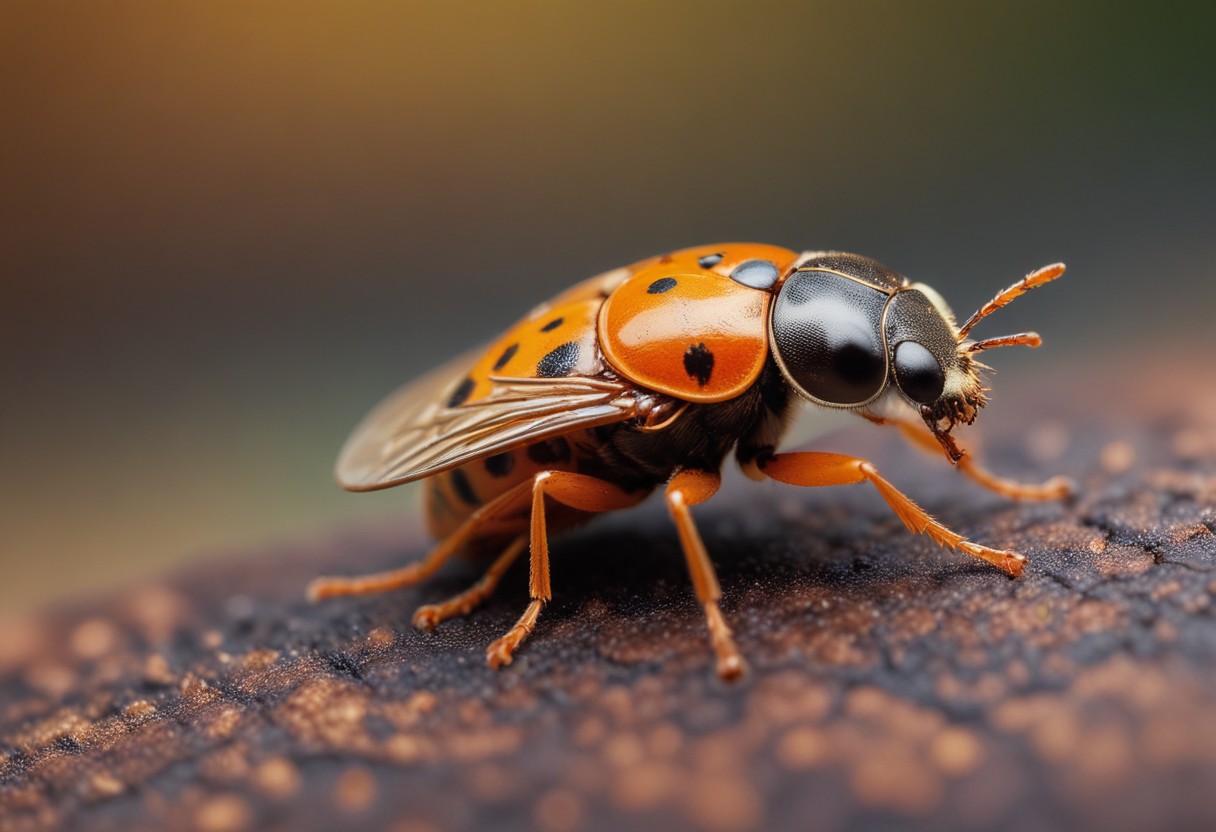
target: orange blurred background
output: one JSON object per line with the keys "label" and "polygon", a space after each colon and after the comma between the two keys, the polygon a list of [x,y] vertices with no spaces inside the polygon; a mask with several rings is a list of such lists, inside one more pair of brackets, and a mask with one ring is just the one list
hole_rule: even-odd
{"label": "orange blurred background", "polygon": [[1215,12],[1150,5],[1133,14],[1111,4],[830,3],[762,4],[64,2],[34,1],[0,6],[0,252],[4,268],[0,316],[0,610],[22,609],[198,559],[266,549],[276,541],[305,540],[365,517],[401,517],[414,503],[408,490],[349,496],[332,485],[331,464],[346,433],[373,402],[401,382],[501,329],[536,302],[584,276],[671,248],[738,239],[863,252],[940,289],[964,314],[1029,269],[1062,258],[1071,272],[1057,287],[1003,311],[991,334],[1038,328],[1050,350],[995,358],[1004,378],[1171,345],[1209,344],[1216,289]]}

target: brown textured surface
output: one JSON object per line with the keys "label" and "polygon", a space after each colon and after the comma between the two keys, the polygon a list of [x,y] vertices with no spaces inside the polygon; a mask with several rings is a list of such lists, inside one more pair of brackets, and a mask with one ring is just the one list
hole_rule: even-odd
{"label": "brown textured surface", "polygon": [[[483,649],[524,606],[524,571],[514,570],[496,599],[475,615],[421,635],[407,625],[413,607],[458,590],[477,575],[467,563],[419,590],[308,607],[302,587],[317,571],[380,568],[423,551],[417,532],[379,530],[200,572],[64,611],[7,623],[0,632],[0,828],[247,829],[613,829],[626,823],[715,829],[894,826],[1135,828],[1216,825],[1216,618],[1216,385],[1194,390],[1159,378],[1132,403],[1118,399],[1119,379],[1140,372],[1122,367],[1005,391],[983,421],[994,468],[1028,478],[1067,472],[1084,485],[1074,505],[1011,505],[971,487],[878,429],[863,429],[832,449],[871,455],[886,474],[948,523],[983,542],[1025,551],[1033,561],[1016,581],[906,534],[876,496],[864,488],[806,490],[735,483],[697,514],[725,586],[725,608],[753,670],[743,683],[728,687],[715,680],[701,616],[683,571],[674,533],[655,506],[562,539],[554,548],[555,599],[516,665],[498,674],[483,667]],[[1211,371],[1197,360],[1171,377],[1207,380]]]}

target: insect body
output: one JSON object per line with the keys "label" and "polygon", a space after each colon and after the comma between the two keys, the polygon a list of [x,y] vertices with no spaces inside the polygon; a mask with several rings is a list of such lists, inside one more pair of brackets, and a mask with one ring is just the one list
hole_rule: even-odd
{"label": "insect body", "polygon": [[829,453],[777,453],[777,447],[798,401],[855,412],[876,423],[893,425],[920,447],[944,450],[950,460],[979,484],[1015,499],[1054,499],[1070,493],[1070,482],[1062,477],[1037,486],[997,478],[960,450],[950,434],[956,423],[971,423],[985,402],[977,353],[999,346],[1040,344],[1033,332],[976,342],[968,337],[973,325],[1020,294],[1060,276],[1063,264],[1042,268],[1002,292],[960,326],[938,293],[862,256],[836,252],[801,253],[761,244],[726,244],[682,250],[593,277],[537,308],[488,348],[468,355],[396,392],[369,414],[342,451],[335,474],[348,490],[374,490],[425,478],[428,524],[441,543],[423,560],[392,572],[356,578],[321,578],[309,588],[312,599],[387,590],[420,582],[456,553],[471,548],[495,555],[483,579],[453,599],[419,608],[413,624],[429,630],[448,617],[467,613],[491,593],[506,569],[526,551],[530,553],[530,603],[518,623],[487,649],[490,666],[508,665],[551,596],[547,534],[603,513],[636,505],[661,486],[679,535],[697,596],[705,610],[720,676],[735,677],[745,666],[718,605],[721,590],[689,509],[718,491],[722,463],[731,450],[748,476],[810,487],[870,482],[911,530],[1019,576],[1025,557],[971,542],[938,523],[859,458]]}

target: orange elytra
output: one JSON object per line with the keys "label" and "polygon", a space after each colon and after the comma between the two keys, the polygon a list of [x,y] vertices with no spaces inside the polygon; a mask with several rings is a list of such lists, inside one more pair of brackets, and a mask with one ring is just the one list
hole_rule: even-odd
{"label": "orange elytra", "polygon": [[[734,398],[756,382],[768,357],[767,317],[773,296],[770,290],[794,263],[796,252],[769,246],[730,244],[709,249],[689,249],[640,267],[604,301],[598,320],[598,340],[609,365],[638,385],[692,402],[719,402]],[[766,287],[750,286],[729,276],[742,266],[770,278]]]}

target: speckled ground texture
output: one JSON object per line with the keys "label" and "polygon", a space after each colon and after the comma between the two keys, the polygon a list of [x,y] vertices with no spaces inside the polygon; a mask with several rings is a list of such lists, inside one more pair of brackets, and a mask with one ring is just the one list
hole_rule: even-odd
{"label": "speckled ground texture", "polygon": [[[981,421],[993,468],[1028,480],[1069,473],[1084,487],[1074,504],[1009,505],[868,425],[819,442],[818,447],[872,456],[886,475],[950,525],[980,541],[1028,553],[1032,564],[1018,581],[908,534],[868,487],[800,489],[735,481],[697,514],[725,587],[724,609],[751,664],[744,682],[719,683],[673,531],[655,505],[563,537],[554,545],[554,601],[516,663],[501,673],[484,667],[483,647],[508,627],[525,604],[525,571],[518,567],[483,610],[424,635],[408,626],[415,605],[452,594],[477,576],[477,564],[461,563],[424,587],[379,597],[306,605],[303,586],[317,572],[356,572],[393,565],[425,551],[415,521],[345,532],[4,625],[0,633],[0,828],[387,830],[697,828],[713,830],[891,828],[1214,828],[1216,818],[1216,383],[1199,356],[1163,377],[1148,365],[1058,374],[998,394]],[[1120,397],[1128,376],[1141,378],[1137,397]]]}

